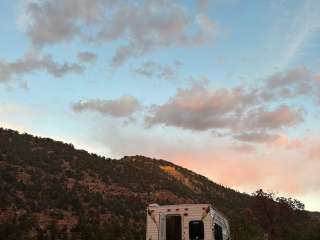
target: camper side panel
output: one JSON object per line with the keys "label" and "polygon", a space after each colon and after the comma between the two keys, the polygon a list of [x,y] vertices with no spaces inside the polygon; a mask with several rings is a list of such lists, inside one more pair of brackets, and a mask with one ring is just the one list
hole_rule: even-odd
{"label": "camper side panel", "polygon": [[151,216],[147,213],[146,237],[146,240],[159,240],[158,233],[158,226],[156,225],[160,224],[159,219],[160,221],[159,214],[159,209],[155,208],[150,208],[150,210],[154,210],[154,211],[153,215],[156,222],[155,223]]}
{"label": "camper side panel", "polygon": [[228,221],[221,213],[216,210],[213,210],[212,208],[213,224],[214,227],[214,224],[218,224],[222,229],[223,239],[230,239],[230,230]]}

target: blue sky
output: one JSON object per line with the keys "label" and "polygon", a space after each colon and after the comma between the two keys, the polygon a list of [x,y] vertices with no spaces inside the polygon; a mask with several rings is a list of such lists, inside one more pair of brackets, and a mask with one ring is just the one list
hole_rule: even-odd
{"label": "blue sky", "polygon": [[251,192],[261,187],[301,199],[309,210],[319,210],[320,182],[317,171],[320,166],[319,118],[320,88],[319,56],[320,4],[317,0],[301,1],[244,1],[234,0],[162,1],[60,0],[16,0],[1,2],[0,77],[0,122],[2,126],[73,143],[78,147],[110,157],[138,154],[165,159],[182,165],[207,176],[213,180],[246,192]]}

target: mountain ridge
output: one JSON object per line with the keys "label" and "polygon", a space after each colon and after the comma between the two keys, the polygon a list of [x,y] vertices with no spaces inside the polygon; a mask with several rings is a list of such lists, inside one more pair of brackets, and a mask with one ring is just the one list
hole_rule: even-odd
{"label": "mountain ridge", "polygon": [[[118,160],[108,158],[74,148],[73,144],[67,144],[47,138],[42,138],[8,129],[0,128],[0,236],[7,236],[7,239],[145,239],[145,209],[148,204],[156,202],[161,204],[198,203],[211,203],[229,218],[233,239],[264,239],[268,231],[262,223],[263,215],[254,204],[255,198],[249,195],[215,183],[209,179],[185,168],[164,160],[148,158],[143,156],[126,156]],[[320,239],[320,213],[287,209],[283,219],[278,218],[276,224],[282,227],[277,230],[276,239]],[[271,202],[271,209],[280,210],[279,204]],[[293,224],[288,227],[287,221]]]}

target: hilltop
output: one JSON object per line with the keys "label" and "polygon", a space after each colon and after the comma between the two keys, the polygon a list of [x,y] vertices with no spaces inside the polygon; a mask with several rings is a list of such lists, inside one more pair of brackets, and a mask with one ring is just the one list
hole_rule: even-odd
{"label": "hilltop", "polygon": [[[7,129],[0,129],[0,235],[8,239],[145,239],[145,214],[146,206],[150,203],[168,204],[189,203],[211,203],[229,218],[233,239],[264,239],[268,230],[261,224],[264,216],[255,205],[257,198],[236,191],[213,182],[207,178],[182,167],[173,164],[167,161],[148,158],[141,156],[128,156],[118,160],[103,157],[80,150],[75,149],[72,144],[67,144],[47,138],[41,138]],[[320,239],[320,214],[297,209],[286,208],[286,212],[277,212],[277,222],[277,239]],[[271,202],[271,211],[281,209],[279,203]]]}

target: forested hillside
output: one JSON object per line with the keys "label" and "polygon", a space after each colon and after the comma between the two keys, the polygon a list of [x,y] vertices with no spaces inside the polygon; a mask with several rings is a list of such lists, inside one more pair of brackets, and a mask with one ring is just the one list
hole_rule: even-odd
{"label": "forested hillside", "polygon": [[119,160],[110,159],[95,155],[82,150],[77,150],[71,145],[45,138],[36,137],[26,134],[21,134],[12,130],[0,129],[0,239],[145,239],[145,208],[150,203],[168,204],[185,203],[211,203],[228,217],[231,225],[232,239],[237,240],[244,239],[248,240],[261,239],[291,239],[320,239],[320,214],[304,211],[301,204],[291,199],[280,198],[272,200],[273,196],[260,191],[253,196],[241,193],[217,184],[204,177],[186,169],[166,161],[147,158],[142,156],[135,156],[125,157]]}

